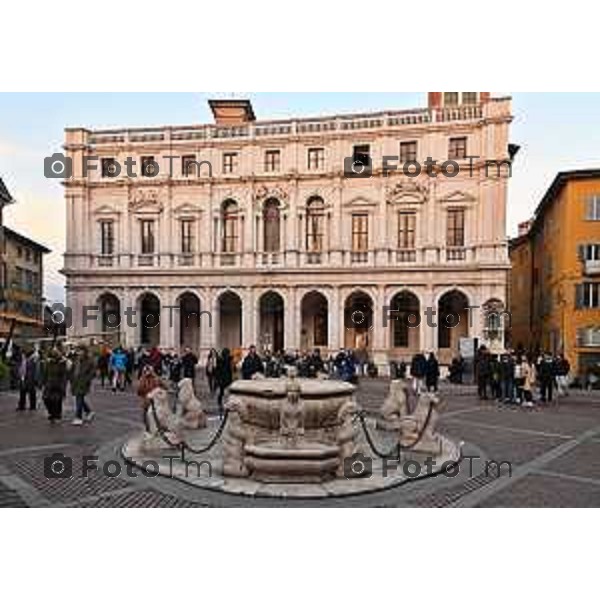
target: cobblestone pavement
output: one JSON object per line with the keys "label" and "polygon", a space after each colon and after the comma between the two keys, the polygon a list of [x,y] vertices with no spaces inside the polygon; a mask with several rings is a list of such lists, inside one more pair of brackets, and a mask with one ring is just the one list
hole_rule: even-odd
{"label": "cobblestone pavement", "polygon": [[[600,505],[600,394],[575,393],[554,406],[531,410],[504,407],[477,401],[473,388],[444,386],[440,392],[447,402],[439,429],[453,439],[466,442],[462,452],[467,456],[478,456],[481,461],[465,459],[456,478],[441,476],[373,494],[339,499],[312,500],[288,499],[252,500],[194,488],[183,483],[161,478],[150,478],[134,471],[135,478],[128,475],[118,452],[123,441],[140,429],[140,413],[137,399],[133,393],[114,394],[96,387],[90,401],[98,415],[93,423],[80,428],[70,425],[73,410],[71,398],[65,404],[65,421],[51,426],[42,407],[35,412],[15,413],[16,397],[14,393],[0,392],[0,506],[153,507],[264,506],[333,506],[498,507],[591,507]],[[387,390],[388,381],[367,379],[359,384],[358,401],[371,413],[378,409]],[[72,460],[74,477],[66,479],[48,479],[44,473],[44,459],[60,452]],[[99,455],[99,470],[86,478],[80,477],[82,458],[87,455]],[[109,460],[114,469],[121,467],[122,477],[108,477],[101,472]],[[505,464],[498,469],[492,462],[484,473],[481,466],[485,461],[511,462],[511,476]],[[200,394],[206,397],[205,385],[199,381]],[[208,411],[214,413],[214,402],[208,402]]]}

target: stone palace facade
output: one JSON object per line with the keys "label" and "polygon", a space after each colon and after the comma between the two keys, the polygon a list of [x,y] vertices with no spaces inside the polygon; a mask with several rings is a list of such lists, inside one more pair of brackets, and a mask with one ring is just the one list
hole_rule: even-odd
{"label": "stone palace facade", "polygon": [[[67,244],[64,269],[67,280],[67,304],[75,314],[70,336],[117,331],[126,345],[191,346],[204,356],[210,347],[292,349],[320,348],[326,352],[344,347],[365,348],[380,365],[418,350],[438,352],[445,363],[458,352],[461,337],[475,337],[497,345],[503,343],[502,325],[487,319],[490,308],[504,307],[509,267],[505,222],[508,186],[510,99],[477,92],[453,93],[431,92],[427,108],[275,121],[257,121],[249,100],[211,100],[215,124],[111,130],[66,129],[65,151],[72,164],[72,176],[65,180],[67,211]],[[83,306],[98,306],[97,320],[83,323]],[[426,167],[428,156],[437,162]],[[454,327],[439,326],[445,320]]]}

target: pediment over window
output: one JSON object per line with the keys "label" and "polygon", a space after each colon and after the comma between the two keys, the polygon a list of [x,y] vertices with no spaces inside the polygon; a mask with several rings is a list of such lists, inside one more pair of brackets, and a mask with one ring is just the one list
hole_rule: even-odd
{"label": "pediment over window", "polygon": [[388,187],[386,191],[386,199],[389,204],[400,204],[404,202],[417,203],[424,203],[429,198],[429,190],[427,186],[416,181],[408,180],[398,182],[393,185]]}
{"label": "pediment over window", "polygon": [[451,204],[454,203],[458,204],[473,203],[477,201],[477,198],[473,195],[467,192],[459,191],[455,191],[451,193],[446,195],[439,198],[439,203],[447,203]]}
{"label": "pediment over window", "polygon": [[93,215],[99,217],[118,217],[122,212],[112,206],[108,205],[102,205],[93,211]]}
{"label": "pediment over window", "polygon": [[262,210],[263,203],[267,200],[273,198],[279,201],[281,210],[284,211],[288,209],[289,205],[289,196],[287,191],[284,187],[278,186],[273,186],[261,185],[256,188],[253,195],[254,208],[257,210]]}
{"label": "pediment over window", "polygon": [[185,203],[178,206],[173,209],[172,212],[175,217],[186,217],[195,216],[199,215],[203,210],[197,206],[190,203]]}
{"label": "pediment over window", "polygon": [[377,206],[377,202],[361,196],[360,196],[344,203],[343,208],[351,210],[364,208],[365,209],[373,208]]}

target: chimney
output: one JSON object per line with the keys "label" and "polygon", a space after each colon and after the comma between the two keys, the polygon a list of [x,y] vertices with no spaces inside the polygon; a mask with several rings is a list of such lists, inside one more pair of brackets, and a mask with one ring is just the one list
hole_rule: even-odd
{"label": "chimney", "polygon": [[250,100],[238,99],[218,99],[216,100],[209,100],[209,105],[213,113],[215,119],[215,123],[219,126],[239,126],[256,120]]}

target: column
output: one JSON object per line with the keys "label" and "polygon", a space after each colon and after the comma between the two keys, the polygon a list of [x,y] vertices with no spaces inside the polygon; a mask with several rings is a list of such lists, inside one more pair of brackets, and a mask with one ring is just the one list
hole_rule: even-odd
{"label": "column", "polygon": [[340,290],[337,286],[333,287],[328,305],[328,343],[329,351],[335,351],[340,348],[342,344],[340,340],[340,316],[343,312],[340,303]]}
{"label": "column", "polygon": [[301,312],[299,304],[301,294],[299,294],[296,287],[290,287],[284,295],[285,302],[284,321],[284,348],[294,349],[299,348],[301,324]]}
{"label": "column", "polygon": [[257,298],[257,292],[253,287],[248,287],[242,291],[240,295],[242,299],[242,346],[246,349],[253,344],[257,345],[259,342],[259,324]]}

